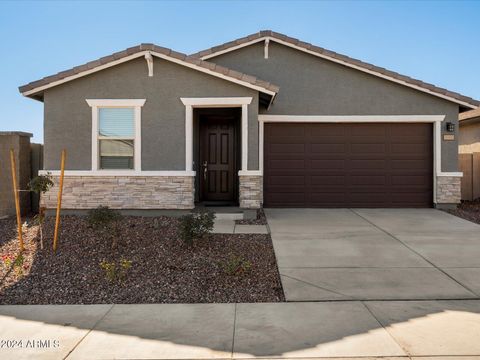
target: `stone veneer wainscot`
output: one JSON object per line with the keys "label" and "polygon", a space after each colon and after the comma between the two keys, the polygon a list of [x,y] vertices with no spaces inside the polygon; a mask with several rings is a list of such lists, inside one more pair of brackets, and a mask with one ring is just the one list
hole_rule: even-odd
{"label": "stone veneer wainscot", "polygon": [[250,209],[257,209],[262,207],[263,203],[263,177],[255,175],[239,175],[239,202],[241,208]]}
{"label": "stone veneer wainscot", "polygon": [[436,199],[437,205],[446,204],[456,204],[460,203],[461,197],[461,177],[455,176],[437,176],[436,187]]}
{"label": "stone veneer wainscot", "polygon": [[[116,209],[194,209],[194,176],[65,176],[62,203],[62,209],[88,209],[95,208],[101,205]],[[58,176],[54,176],[55,185],[42,198],[42,205],[48,209],[56,208],[59,178]]]}

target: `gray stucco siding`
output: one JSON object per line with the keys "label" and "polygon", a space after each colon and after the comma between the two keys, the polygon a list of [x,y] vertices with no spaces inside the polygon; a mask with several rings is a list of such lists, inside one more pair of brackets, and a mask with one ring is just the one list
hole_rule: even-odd
{"label": "gray stucco siding", "polygon": [[253,97],[252,103],[248,106],[249,136],[249,149],[248,170],[258,170],[258,91],[158,58],[154,58],[154,77],[148,77],[146,62],[142,57],[46,90],[44,96],[44,109],[45,169],[52,170],[59,169],[61,149],[67,148],[67,170],[91,170],[92,111],[84,99],[147,99],[141,113],[142,170],[156,171],[167,170],[185,170],[185,107],[181,101],[180,97]]}
{"label": "gray stucco siding", "polygon": [[[280,90],[273,104],[268,111],[260,110],[261,113],[289,115],[446,115],[446,121],[456,123],[456,140],[458,136],[458,105],[448,101],[402,85],[305,53],[271,41],[269,45],[269,58],[264,60],[264,46],[263,42],[239,49],[210,59],[212,62],[265,79],[279,86]],[[454,141],[442,141],[442,171],[458,171],[458,142]]]}

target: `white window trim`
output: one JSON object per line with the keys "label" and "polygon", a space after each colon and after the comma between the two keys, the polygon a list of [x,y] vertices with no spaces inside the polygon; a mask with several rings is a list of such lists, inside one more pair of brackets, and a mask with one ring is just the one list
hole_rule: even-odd
{"label": "white window trim", "polygon": [[[91,174],[94,172],[99,172],[107,174],[114,172],[126,172],[130,173],[135,172],[141,172],[141,108],[145,103],[147,99],[86,99],[87,104],[91,107],[92,111],[92,156],[91,161],[92,169]],[[128,108],[134,108],[135,127],[134,146],[134,169],[130,170],[103,170],[99,169],[99,151],[98,147],[100,138],[103,138],[98,134],[99,126],[99,122],[98,118],[99,108],[113,108],[111,107]]]}
{"label": "white window trim", "polygon": [[179,98],[185,106],[185,167],[187,172],[193,172],[193,108],[218,107],[216,108],[227,107],[242,107],[241,124],[241,147],[242,151],[241,158],[241,169],[238,174],[241,175],[248,171],[248,106],[252,101],[253,97],[233,97],[217,98],[214,97],[210,98]]}
{"label": "white window trim", "polygon": [[433,186],[433,202],[436,203],[436,177],[463,177],[463,172],[441,172],[441,124],[445,119],[446,115],[369,115],[351,116],[347,115],[333,116],[326,116],[290,115],[258,115],[259,127],[259,163],[260,175],[263,175],[264,169],[264,124],[267,123],[374,123],[378,122],[385,123],[433,123],[433,169],[434,173]]}

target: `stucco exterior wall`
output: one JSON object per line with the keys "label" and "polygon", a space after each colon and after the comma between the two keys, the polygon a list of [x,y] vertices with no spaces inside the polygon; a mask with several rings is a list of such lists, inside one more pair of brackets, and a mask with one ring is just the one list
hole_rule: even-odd
{"label": "stucco exterior wall", "polygon": [[480,121],[470,124],[466,124],[461,126],[459,132],[459,153],[469,153],[480,152]]}
{"label": "stucco exterior wall", "polygon": [[44,139],[45,143],[44,154],[44,168],[48,170],[59,170],[61,149],[67,148],[66,170],[91,170],[91,162],[92,112],[85,99],[147,99],[141,114],[142,127],[142,170],[185,170],[185,108],[179,97],[254,97],[248,108],[249,122],[249,149],[248,170],[258,170],[258,92],[254,90],[158,58],[154,58],[154,76],[149,78],[145,59],[139,58],[46,90],[44,96]]}
{"label": "stucco exterior wall", "polygon": [[[31,134],[19,132],[0,132],[0,217],[7,216],[12,216],[16,214],[15,202],[11,172],[10,149],[14,150],[16,166],[16,176],[18,189],[23,190],[27,190],[27,185],[30,180],[31,176],[30,140]],[[25,215],[29,213],[31,206],[30,192],[21,191],[19,194],[21,213]]]}
{"label": "stucco exterior wall", "polygon": [[[456,123],[456,140],[458,136],[458,105],[450,102],[362,72],[288,47],[271,41],[269,47],[269,58],[264,60],[264,46],[263,42],[220,55],[208,60],[215,63],[268,80],[280,87],[280,91],[267,114],[311,115],[446,115],[446,121]],[[442,171],[458,171],[458,141],[442,142]],[[441,130],[445,132],[445,124]]]}

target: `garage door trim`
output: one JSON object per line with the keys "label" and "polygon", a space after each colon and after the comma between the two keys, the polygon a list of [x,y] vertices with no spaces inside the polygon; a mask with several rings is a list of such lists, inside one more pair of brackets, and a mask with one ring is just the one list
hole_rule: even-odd
{"label": "garage door trim", "polygon": [[464,173],[458,172],[441,172],[441,124],[445,119],[446,115],[352,115],[336,115],[332,116],[318,115],[258,115],[259,125],[259,168],[261,173],[264,174],[264,124],[267,123],[358,123],[433,123],[433,133],[433,203],[436,204],[436,178],[440,176],[462,177]]}

